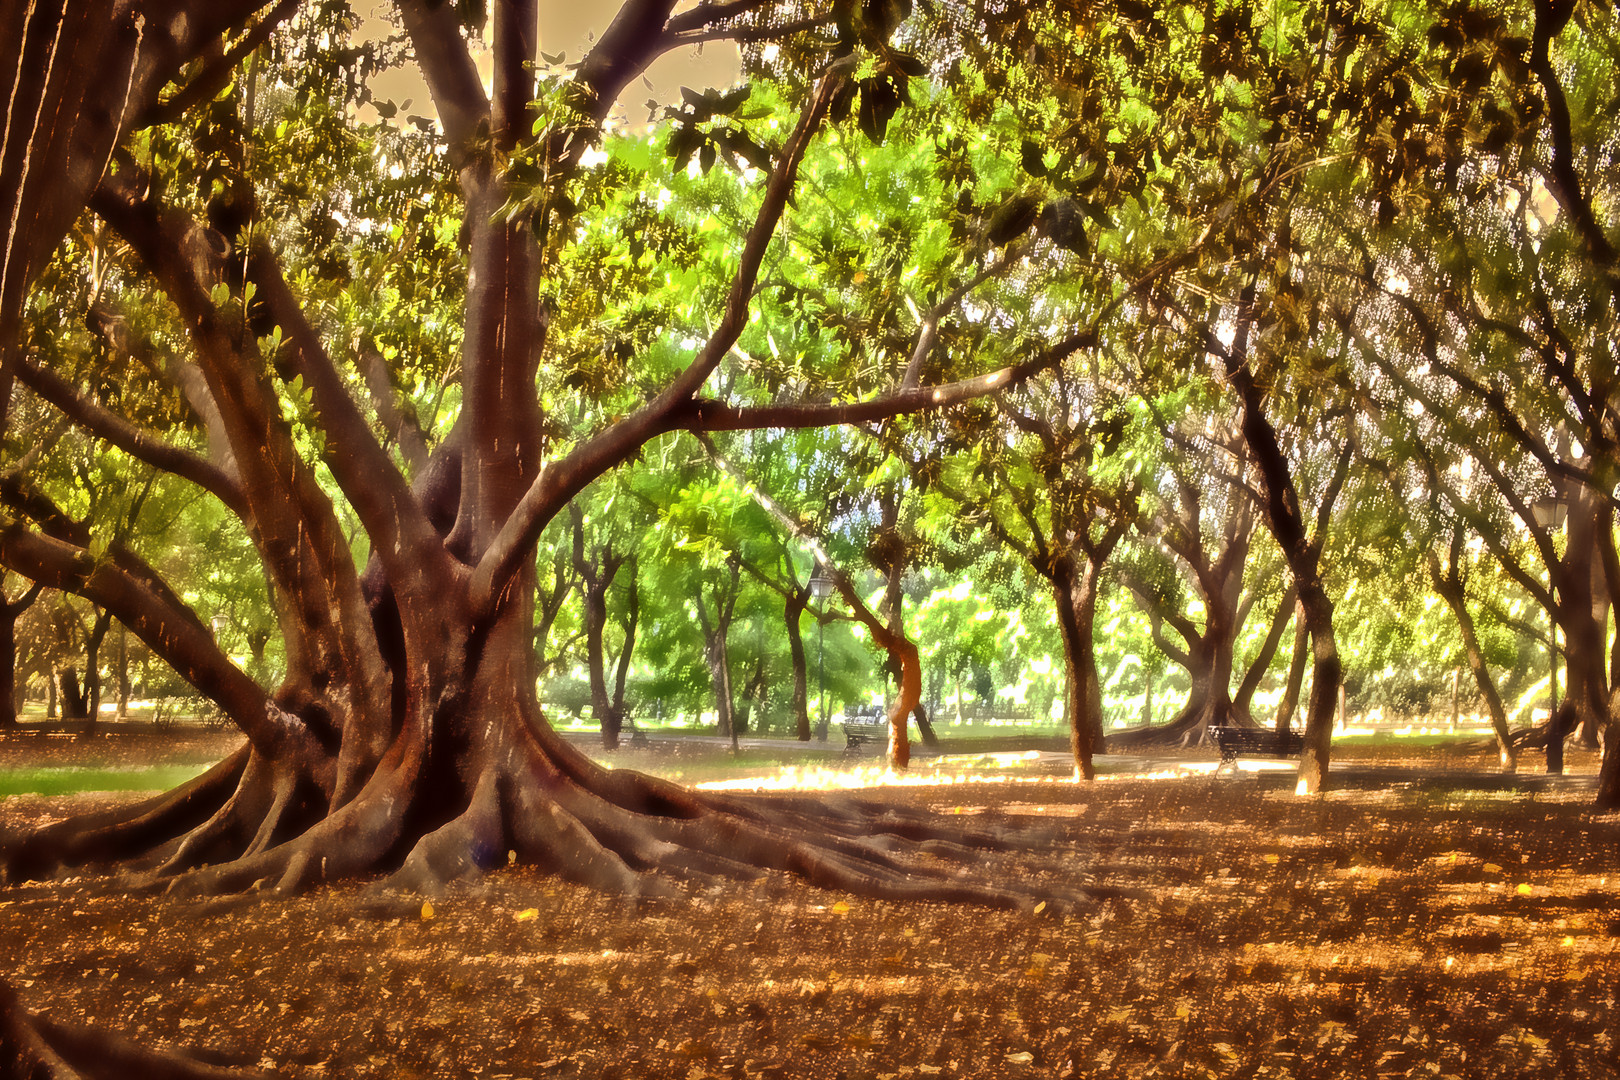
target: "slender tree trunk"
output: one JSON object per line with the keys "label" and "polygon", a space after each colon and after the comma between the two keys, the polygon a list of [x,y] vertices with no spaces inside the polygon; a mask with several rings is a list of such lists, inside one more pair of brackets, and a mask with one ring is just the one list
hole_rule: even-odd
{"label": "slender tree trunk", "polygon": [[809,742],[813,736],[808,711],[807,661],[801,630],[801,619],[808,606],[807,594],[801,591],[785,594],[784,622],[786,627],[793,677],[792,702],[796,737],[798,741]]}
{"label": "slender tree trunk", "polygon": [[[1448,572],[1442,572],[1437,558],[1430,554],[1430,580],[1437,593],[1448,605],[1457,623],[1471,673],[1487,705],[1496,737],[1501,768],[1509,774],[1517,769],[1517,753],[1513,745],[1504,706],[1497,688],[1485,662],[1471,613],[1467,607],[1465,594],[1454,561]],[[1454,676],[1452,700],[1456,701],[1456,680]],[[1455,705],[1452,726],[1456,725]]]}
{"label": "slender tree trunk", "polygon": [[1284,731],[1289,729],[1298,705],[1308,658],[1309,637],[1302,603],[1295,599],[1294,644],[1284,690],[1277,709],[1274,724],[1275,730]]}
{"label": "slender tree trunk", "polygon": [[101,610],[97,615],[87,640],[84,694],[86,701],[86,712],[92,728],[98,723],[102,686],[99,657],[100,649],[112,621],[111,611]]}
{"label": "slender tree trunk", "polygon": [[919,702],[913,712],[913,717],[917,725],[923,744],[930,748],[937,748],[940,744],[930,719],[928,711],[925,705]]}
{"label": "slender tree trunk", "polygon": [[117,646],[116,673],[117,705],[116,717],[121,720],[128,718],[131,689],[129,672],[127,628],[119,622]]}
{"label": "slender tree trunk", "polygon": [[583,612],[586,631],[588,677],[591,691],[593,714],[599,725],[604,748],[610,750],[618,749],[622,727],[622,717],[614,705],[608,690],[604,636],[607,618],[606,607],[606,584],[599,586],[593,585],[585,589],[583,599]]}
{"label": "slender tree trunk", "polygon": [[1270,668],[1295,606],[1294,591],[1289,589],[1278,606],[1260,650],[1252,662],[1233,699],[1232,706],[1240,720],[1252,723],[1252,699],[1266,673]]}

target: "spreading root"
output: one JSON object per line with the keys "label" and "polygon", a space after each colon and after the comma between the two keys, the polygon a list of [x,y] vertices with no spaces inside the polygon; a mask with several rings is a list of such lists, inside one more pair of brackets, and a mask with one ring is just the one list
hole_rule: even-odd
{"label": "spreading root", "polygon": [[262,1071],[209,1062],[182,1051],[143,1047],[121,1037],[98,1029],[70,1025],[24,1010],[10,986],[0,980],[0,1080],[127,1080],[138,1077],[147,1080],[246,1080],[270,1076]]}
{"label": "spreading root", "polygon": [[266,890],[288,895],[324,882],[369,878],[381,890],[431,896],[478,880],[493,867],[522,862],[627,900],[684,895],[782,871],[819,887],[874,899],[934,901],[1061,913],[1129,890],[1086,888],[1060,873],[1042,881],[992,880],[986,852],[1073,854],[1067,839],[1013,826],[962,827],[961,819],[847,796],[760,796],[697,792],[651,776],[600,767],[550,732],[524,725],[516,738],[439,773],[407,751],[389,752],[357,795],[339,807],[325,806],[311,784],[245,749],[185,786],[143,803],[0,840],[0,861],[10,882],[60,876],[84,867],[119,875],[101,879],[112,889],[160,889],[201,897],[239,897]]}
{"label": "spreading root", "polygon": [[[1158,747],[1203,745],[1209,741],[1208,725],[1222,723],[1213,710],[1205,708],[1187,708],[1170,721],[1157,725],[1144,725],[1120,731],[1109,731],[1108,743],[1112,751]],[[1229,710],[1223,722],[1239,726],[1257,726],[1250,718],[1240,716],[1236,710]]]}

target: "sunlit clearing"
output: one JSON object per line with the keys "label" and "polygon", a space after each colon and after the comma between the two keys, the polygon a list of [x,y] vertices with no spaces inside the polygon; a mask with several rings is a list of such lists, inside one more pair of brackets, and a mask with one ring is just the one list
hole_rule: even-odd
{"label": "sunlit clearing", "polygon": [[969,765],[960,759],[952,762],[941,761],[933,766],[914,767],[907,772],[897,772],[881,762],[838,768],[814,765],[779,767],[769,775],[703,782],[693,786],[705,790],[784,791],[824,791],[887,787],[914,787],[956,784],[1045,784],[1070,782],[1067,773],[1018,774],[1002,771],[1039,760],[1039,752],[973,756],[971,762],[989,766],[990,771],[965,771]]}

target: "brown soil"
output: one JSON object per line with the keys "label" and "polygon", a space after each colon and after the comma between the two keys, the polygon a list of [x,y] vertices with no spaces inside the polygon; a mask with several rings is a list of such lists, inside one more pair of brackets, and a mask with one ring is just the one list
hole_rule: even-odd
{"label": "brown soil", "polygon": [[[357,885],[222,909],[161,898],[122,896],[90,881],[0,889],[0,962],[28,1008],[117,1030],[153,1045],[184,1045],[295,1077],[371,1077],[1078,1077],[1114,1073],[1132,1077],[1616,1076],[1616,972],[1620,970],[1620,816],[1590,813],[1592,754],[1571,754],[1572,778],[1504,783],[1489,771],[1489,751],[1364,751],[1329,795],[1296,799],[1287,775],[1108,779],[1086,787],[1059,782],[878,789],[869,796],[1027,828],[1035,854],[986,858],[975,873],[1052,876],[1144,892],[1071,917],[858,901],[774,877],[690,900],[634,908],[516,867],[494,874],[483,889],[431,904],[382,902]],[[0,799],[0,826],[39,821],[104,803],[110,796]],[[0,738],[0,764],[27,755]]]}

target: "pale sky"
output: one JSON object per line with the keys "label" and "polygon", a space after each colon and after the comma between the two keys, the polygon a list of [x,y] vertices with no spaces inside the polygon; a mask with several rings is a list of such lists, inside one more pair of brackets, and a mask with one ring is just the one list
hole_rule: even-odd
{"label": "pale sky", "polygon": [[[681,87],[729,86],[740,77],[740,60],[736,46],[713,42],[700,50],[691,48],[667,54],[651,67],[646,77],[652,88],[638,79],[627,90],[619,104],[619,113],[633,126],[647,122],[646,100],[653,97],[665,104],[679,101]],[[611,0],[540,0],[540,49],[553,55],[563,51],[569,64],[581,59],[596,35],[600,34],[610,23],[619,6]],[[412,104],[402,112],[434,117],[431,99],[414,66],[406,65],[374,80],[374,93],[402,105],[407,98]],[[386,23],[374,13],[362,26],[362,34],[387,34]],[[487,82],[488,64],[487,53],[475,56]],[[384,0],[371,4],[373,13],[385,11],[392,6]]]}

